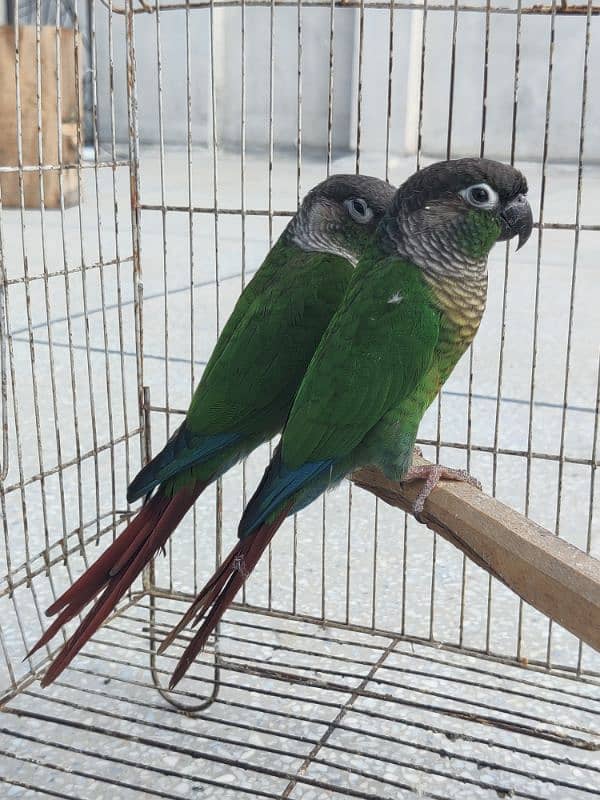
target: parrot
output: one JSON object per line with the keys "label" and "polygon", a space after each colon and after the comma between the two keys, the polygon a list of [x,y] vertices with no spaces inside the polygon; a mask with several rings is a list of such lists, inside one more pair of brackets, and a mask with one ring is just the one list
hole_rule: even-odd
{"label": "parrot", "polygon": [[204,489],[257,447],[281,431],[297,389],[322,336],[343,297],[359,257],[395,194],[395,187],[371,176],[335,174],[312,188],[250,282],[246,286],[221,333],[192,398],[186,417],[161,451],[135,477],[126,491],[129,504],[143,497],[147,500],[135,517],[89,569],[47,609],[46,614],[58,616],[28,653],[28,658],[48,641],[92,600],[96,601],[42,678],[42,687],[51,683],[61,673],[116,606],[129,587],[166,541]]}
{"label": "parrot", "polygon": [[467,158],[437,162],[415,173],[401,185],[352,274],[346,293],[322,338],[296,394],[280,440],[257,489],[244,510],[238,529],[238,543],[161,645],[162,653],[187,623],[202,623],[178,662],[169,685],[174,689],[202,648],[286,517],[299,511],[359,467],[375,466],[394,481],[425,480],[412,510],[421,522],[425,500],[440,479],[475,481],[464,472],[435,465],[411,467],[413,451],[421,418],[476,335],[487,302],[487,257],[494,243],[517,237],[520,249],[531,235],[533,220],[525,177],[513,167],[489,159]]}

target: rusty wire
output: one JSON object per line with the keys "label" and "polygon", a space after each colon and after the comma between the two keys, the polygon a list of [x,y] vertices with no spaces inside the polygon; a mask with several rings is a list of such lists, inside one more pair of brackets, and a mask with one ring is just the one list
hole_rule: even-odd
{"label": "rusty wire", "polygon": [[[587,663],[581,642],[573,659],[556,650],[556,626],[547,625],[542,656],[527,643],[526,607],[520,603],[514,648],[509,653],[495,645],[497,581],[487,578],[482,642],[475,647],[466,634],[472,573],[461,555],[455,632],[440,632],[439,602],[447,554],[434,535],[426,597],[416,597],[409,580],[420,532],[404,518],[398,525],[395,625],[380,619],[387,587],[379,569],[385,556],[380,506],[374,503],[369,549],[359,553],[356,490],[348,489],[340,522],[330,499],[322,499],[315,568],[318,600],[308,613],[302,591],[302,520],[294,519],[289,532],[290,592],[284,604],[277,591],[281,555],[270,545],[264,569],[266,590],[259,600],[251,585],[181,689],[169,693],[165,681],[188,634],[182,634],[172,653],[156,656],[158,642],[202,581],[206,517],[194,508],[187,542],[169,541],[166,561],[149,568],[121,608],[51,692],[42,694],[34,680],[61,642],[51,644],[35,661],[20,661],[45,623],[43,610],[96,556],[97,549],[132,515],[123,500],[125,480],[149,454],[185,413],[173,391],[172,364],[185,363],[191,391],[201,372],[198,287],[213,291],[216,334],[222,326],[224,281],[235,280],[241,290],[251,276],[247,249],[252,225],[264,222],[268,245],[305,191],[306,18],[316,8],[329,12],[325,37],[328,64],[325,175],[334,170],[335,75],[340,14],[357,14],[357,84],[353,104],[353,169],[360,171],[366,161],[364,75],[370,56],[364,45],[371,14],[386,12],[385,71],[386,100],[383,175],[392,177],[393,90],[399,57],[394,38],[403,14],[420,12],[418,98],[415,93],[416,166],[423,162],[430,15],[439,11],[451,16],[445,151],[452,158],[456,131],[455,81],[462,13],[485,14],[479,155],[488,152],[491,21],[506,14],[516,19],[510,157],[514,164],[518,146],[522,20],[531,15],[550,15],[538,242],[526,443],[510,448],[503,440],[501,406],[521,400],[506,395],[507,298],[512,265],[508,247],[503,260],[502,304],[491,441],[480,441],[473,432],[475,355],[469,352],[464,438],[445,434],[443,422],[450,391],[439,398],[433,432],[420,440],[441,458],[445,452],[491,460],[491,491],[498,492],[501,459],[525,463],[524,508],[529,511],[534,467],[543,462],[557,466],[554,532],[564,535],[564,468],[580,468],[587,516],[585,548],[593,552],[599,421],[597,395],[589,455],[570,454],[567,443],[580,238],[600,230],[581,215],[590,74],[591,20],[600,10],[592,5],[503,6],[381,0],[184,0],[167,3],[90,4],[90,62],[83,71],[79,36],[73,38],[76,92],[87,75],[91,90],[91,142],[86,156],[64,164],[60,131],[62,98],[58,2],[56,24],[58,160],[46,163],[43,136],[39,0],[35,65],[39,163],[24,164],[21,123],[21,55],[15,38],[18,163],[0,170],[19,179],[20,204],[10,213],[0,201],[0,388],[2,437],[0,487],[5,570],[0,579],[0,693],[6,700],[2,731],[15,745],[6,755],[22,772],[5,778],[8,785],[57,797],[69,796],[50,784],[56,774],[148,797],[184,797],[189,787],[255,797],[293,797],[312,788],[338,797],[391,798],[419,789],[424,797],[448,797],[426,782],[432,775],[454,790],[541,799],[547,790],[597,798],[598,768],[587,755],[600,749],[600,671]],[[574,220],[548,219],[545,202],[556,34],[564,15],[586,16]],[[539,409],[538,360],[542,268],[547,230],[573,236],[565,365],[562,371],[561,436],[556,450],[537,447],[533,435]],[[229,9],[239,14],[240,61],[239,196],[225,198],[218,118],[221,111],[215,66],[215,15]],[[265,199],[251,203],[247,142],[249,13],[262,7],[268,15],[268,116]],[[293,200],[276,201],[277,10],[293,13],[297,53]],[[185,53],[185,198],[172,201],[165,125],[165,12],[182,15]],[[146,190],[139,116],[137,30],[149,22],[154,30],[158,191]],[[192,23],[198,13],[206,18],[209,69],[207,76],[208,141],[202,149],[194,143],[195,51]],[[147,233],[156,235],[161,280],[145,296],[160,300],[162,310],[145,322],[143,264]],[[328,604],[332,544],[338,535],[344,564],[342,611],[331,614]],[[214,564],[226,549],[225,484],[219,480],[213,496]],[[127,154],[118,146],[117,53],[124,55],[126,75]],[[170,245],[170,223],[185,221],[185,287],[176,284]],[[223,244],[230,221],[240,221],[240,269],[223,276]],[[190,319],[187,355],[172,328],[175,298],[186,298]],[[162,344],[160,378],[144,345],[144,324],[158,327]],[[368,564],[369,582],[362,617],[352,603],[360,557]],[[44,179],[57,173],[62,201],[55,217],[44,207]],[[35,725],[87,736],[80,742],[58,737],[52,760]],[[20,236],[9,260],[3,221],[8,213],[18,214]],[[32,212],[25,208],[25,178],[33,174],[40,180],[40,206]],[[213,262],[198,245],[198,231],[208,223],[214,242]],[[199,203],[195,166],[206,164],[210,192]],[[76,208],[65,209],[63,186],[76,174]],[[415,632],[410,613],[420,602],[427,625]],[[183,589],[177,563],[185,546],[190,568]],[[185,759],[185,774],[160,760],[168,752]],[[98,36],[107,36],[108,65],[99,61]],[[239,486],[244,503],[251,487],[245,463]],[[127,752],[137,746],[153,755],[142,765]],[[108,71],[109,97],[101,97],[99,72]],[[84,120],[77,115],[78,153],[83,153]],[[243,770],[233,756],[246,747],[250,764]],[[32,266],[31,241],[38,236],[40,262]],[[94,249],[85,244],[91,206]],[[250,741],[276,726],[269,743]],[[180,710],[197,717],[197,728],[184,723]],[[31,366],[19,362],[18,349],[27,349]],[[204,774],[193,773],[192,760],[201,758]],[[98,289],[98,308],[89,301],[92,285]],[[76,34],[82,21],[74,4]],[[575,785],[570,770],[581,771]]]}

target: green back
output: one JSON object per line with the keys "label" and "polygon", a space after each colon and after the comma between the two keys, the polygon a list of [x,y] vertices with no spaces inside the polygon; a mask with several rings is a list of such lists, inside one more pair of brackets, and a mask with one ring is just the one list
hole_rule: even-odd
{"label": "green back", "polygon": [[280,240],[274,247],[260,269],[245,289],[223,331],[194,394],[186,419],[187,424],[193,433],[208,435],[232,431],[242,434],[263,435],[265,439],[282,426],[299,383],[321,337],[343,296],[353,269],[351,264],[343,258],[327,254],[308,253]]}
{"label": "green back", "polygon": [[172,493],[192,480],[210,482],[223,473],[257,446],[281,430],[287,417],[293,397],[318,344],[347,287],[353,268],[345,258],[328,254],[306,252],[282,238],[275,245],[252,280],[244,290],[221,334],[193,397],[185,420],[160,452],[139,472],[128,488],[129,503],[145,495],[160,484],[163,492]]}
{"label": "green back", "polygon": [[374,243],[366,252],[355,271],[343,302],[333,319],[312,361],[295,399],[282,440],[282,459],[286,466],[293,469],[303,463],[344,458],[360,444],[382,417],[413,391],[431,365],[440,327],[440,314],[433,305],[430,291],[417,268],[394,257],[383,257]]}

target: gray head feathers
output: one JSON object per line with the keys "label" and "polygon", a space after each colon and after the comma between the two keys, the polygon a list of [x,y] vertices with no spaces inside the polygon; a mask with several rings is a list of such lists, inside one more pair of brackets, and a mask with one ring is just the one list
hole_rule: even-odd
{"label": "gray head feathers", "polygon": [[[524,196],[528,186],[523,175],[513,167],[489,159],[465,158],[434,163],[411,176],[401,185],[380,227],[380,243],[386,250],[419,267],[432,292],[436,304],[454,324],[457,334],[466,341],[474,336],[484,309],[487,290],[487,260],[490,249],[506,228],[507,238],[531,228],[531,210]],[[481,199],[469,193],[479,189]],[[510,220],[506,215],[507,209],[512,209]]]}
{"label": "gray head feathers", "polygon": [[331,176],[317,185],[307,193],[302,204],[303,207],[320,200],[330,200],[340,204],[351,198],[361,198],[365,200],[376,216],[382,216],[388,209],[390,204],[396,193],[396,188],[382,180],[371,176],[351,174],[337,174]]}
{"label": "gray head feathers", "polygon": [[389,208],[389,215],[394,217],[400,214],[408,214],[434,200],[441,199],[446,195],[453,195],[475,184],[486,183],[497,192],[502,203],[506,202],[520,194],[526,194],[528,186],[525,177],[513,167],[493,160],[480,158],[465,158],[438,162],[430,165],[415,173],[402,184]]}
{"label": "gray head feathers", "polygon": [[[306,251],[330,253],[344,257],[352,263],[356,263],[364,246],[386,213],[396,191],[395,187],[379,179],[369,176],[340,174],[331,176],[314,187],[305,197],[297,213],[288,225],[285,235],[295,245]],[[358,209],[366,209],[367,213],[361,218],[360,214],[354,214],[348,206],[359,200]]]}

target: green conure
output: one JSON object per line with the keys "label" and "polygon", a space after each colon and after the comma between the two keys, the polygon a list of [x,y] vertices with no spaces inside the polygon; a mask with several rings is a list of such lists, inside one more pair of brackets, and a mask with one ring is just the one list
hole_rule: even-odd
{"label": "green conure", "polygon": [[133,480],[126,495],[130,503],[157,490],[128,526],[95,563],[45,613],[61,613],[29,653],[46,643],[91,600],[98,599],[61,651],[43,679],[42,686],[53,682],[114,608],[141,571],[164,544],[201,492],[234,464],[282,429],[297,389],[320,340],[345,293],[355,265],[394,196],[394,188],[378,179],[365,176],[335,175],[313,188],[243,293],[222,332],[193,397],[184,422],[161,451]]}
{"label": "green conure", "polygon": [[525,196],[528,187],[521,173],[509,166],[485,159],[465,159],[434,164],[414,175],[401,186],[353,274],[345,296],[320,343],[298,391],[279,444],[259,486],[245,510],[239,526],[240,541],[198,597],[174,633],[195,616],[205,620],[177,666],[170,685],[175,685],[188,668],[286,516],[298,511],[357,468],[373,464],[393,480],[428,479],[414,510],[421,512],[425,498],[440,477],[463,479],[465,474],[436,466],[411,469],[412,453],[420,421],[477,332],[486,303],[488,254],[495,242],[518,236],[520,247],[532,232],[532,213]]}

